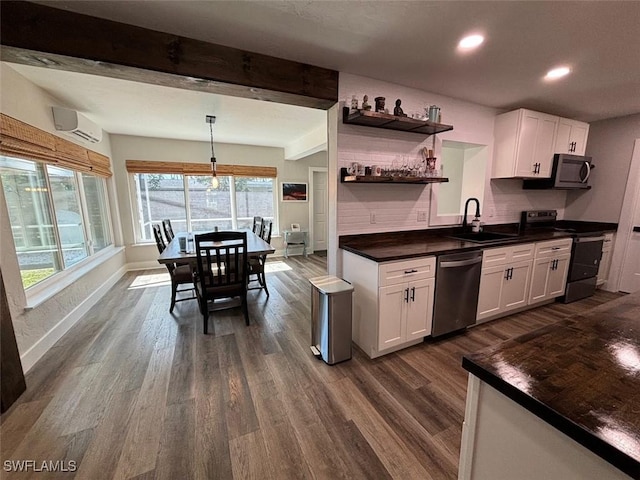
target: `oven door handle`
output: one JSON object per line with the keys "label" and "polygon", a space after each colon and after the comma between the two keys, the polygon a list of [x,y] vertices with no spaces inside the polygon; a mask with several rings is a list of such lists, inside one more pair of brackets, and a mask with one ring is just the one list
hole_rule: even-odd
{"label": "oven door handle", "polygon": [[586,161],[585,160],[584,164],[586,167],[587,172],[585,177],[581,179],[581,183],[586,183],[588,180],[591,173],[591,169],[590,162]]}

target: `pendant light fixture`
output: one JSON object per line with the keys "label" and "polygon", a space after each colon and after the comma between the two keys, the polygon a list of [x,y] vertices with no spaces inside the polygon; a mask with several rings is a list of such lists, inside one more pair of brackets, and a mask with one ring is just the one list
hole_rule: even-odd
{"label": "pendant light fixture", "polygon": [[211,186],[213,189],[217,189],[219,185],[219,181],[217,177],[216,168],[216,160],[214,150],[213,129],[213,125],[216,120],[215,116],[206,115],[206,121],[210,126],[210,131],[211,153],[211,159],[212,177]]}

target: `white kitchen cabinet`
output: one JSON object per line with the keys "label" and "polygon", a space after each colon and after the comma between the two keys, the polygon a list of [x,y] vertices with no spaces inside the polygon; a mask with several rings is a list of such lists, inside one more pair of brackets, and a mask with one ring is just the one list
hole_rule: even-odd
{"label": "white kitchen cabinet", "polygon": [[374,358],[420,342],[431,333],[432,322],[436,264],[435,257],[424,257],[408,260],[378,263],[347,251],[343,251],[343,277],[354,285],[353,310],[353,340],[369,357]]}
{"label": "white kitchen cabinet", "polygon": [[431,331],[435,278],[387,286],[379,289],[379,325],[378,350],[382,351],[415,339],[420,339],[430,335]]}
{"label": "white kitchen cabinet", "polygon": [[555,146],[554,153],[561,153],[579,155],[585,154],[587,140],[589,129],[589,124],[571,119],[559,118],[556,135]]}
{"label": "white kitchen cabinet", "polygon": [[492,319],[527,305],[530,278],[535,245],[532,243],[484,250],[477,314],[476,319],[478,323]]}
{"label": "white kitchen cabinet", "polygon": [[529,295],[528,304],[534,304],[550,300],[564,294],[568,272],[571,253],[572,239],[568,238],[537,243],[533,265],[531,284]]}
{"label": "white kitchen cabinet", "polygon": [[549,178],[551,173],[557,128],[559,117],[524,109],[520,109],[496,116],[494,127],[494,157],[492,178]]}
{"label": "white kitchen cabinet", "polygon": [[601,260],[599,266],[597,278],[597,286],[600,286],[607,282],[609,274],[610,269],[613,250],[614,240],[614,233],[607,233],[604,240],[602,250],[602,255]]}

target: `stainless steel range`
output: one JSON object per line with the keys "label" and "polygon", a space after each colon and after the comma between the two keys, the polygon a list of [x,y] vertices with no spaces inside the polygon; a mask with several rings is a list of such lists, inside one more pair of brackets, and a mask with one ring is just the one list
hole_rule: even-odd
{"label": "stainless steel range", "polygon": [[573,238],[573,244],[565,295],[557,299],[565,303],[570,303],[593,295],[596,289],[597,275],[602,253],[602,248],[604,240],[604,235],[591,233],[579,233],[575,229],[558,227],[556,222],[557,210],[537,210],[535,211],[523,211],[521,215],[520,229],[521,233],[532,233],[542,229],[570,233]]}

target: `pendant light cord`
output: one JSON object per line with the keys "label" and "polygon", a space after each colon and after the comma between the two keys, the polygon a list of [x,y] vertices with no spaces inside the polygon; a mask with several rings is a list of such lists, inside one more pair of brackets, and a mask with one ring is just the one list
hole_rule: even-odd
{"label": "pendant light cord", "polygon": [[211,161],[214,162],[215,162],[214,146],[213,135],[213,123],[210,123],[210,130],[211,150]]}

